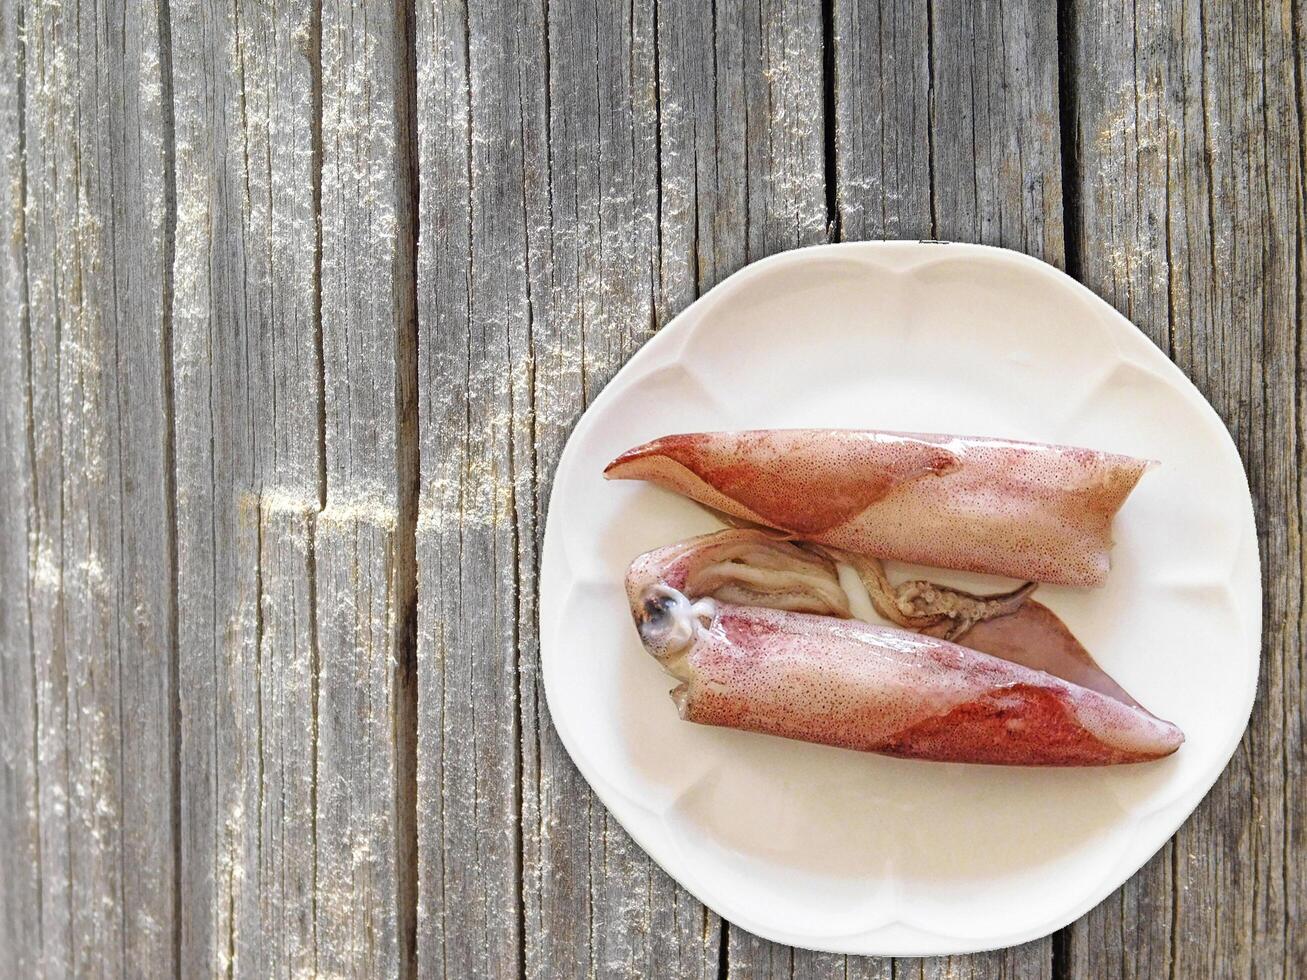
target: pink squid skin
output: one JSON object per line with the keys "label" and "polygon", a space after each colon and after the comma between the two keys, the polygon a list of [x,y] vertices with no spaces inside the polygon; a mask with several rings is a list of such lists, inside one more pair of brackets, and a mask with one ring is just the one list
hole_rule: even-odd
{"label": "pink squid skin", "polygon": [[[647,553],[634,561],[625,580],[628,601],[646,647],[681,683],[672,693],[683,720],[899,757],[940,761],[1030,766],[1091,766],[1148,761],[1172,754],[1184,740],[1179,728],[1148,713],[1105,676],[1096,689],[933,636],[841,618],[705,600],[692,604],[682,592],[705,537]],[[658,633],[659,599],[668,595],[694,613],[688,631]],[[988,641],[1002,647],[1003,637],[994,635]],[[1061,657],[1083,667],[1076,655]]]}
{"label": "pink squid skin", "polygon": [[1108,572],[1112,520],[1151,462],[1087,449],[997,439],[848,430],[796,429],[670,435],[627,451],[605,468],[607,478],[648,480],[734,517],[854,553],[939,567],[1009,576],[1030,581],[1085,587],[1101,586]]}
{"label": "pink squid skin", "polygon": [[673,693],[683,720],[744,730],[863,751],[924,760],[1032,766],[1089,766],[1146,761],[1174,753],[1184,739],[1176,727],[1095,691],[943,640],[893,628],[812,615],[721,604],[716,624],[702,632],[688,658],[690,678]]}

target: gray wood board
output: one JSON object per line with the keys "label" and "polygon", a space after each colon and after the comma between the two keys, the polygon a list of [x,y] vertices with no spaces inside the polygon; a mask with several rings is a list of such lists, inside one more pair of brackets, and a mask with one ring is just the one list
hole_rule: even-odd
{"label": "gray wood board", "polygon": [[414,820],[417,433],[414,173],[408,16],[398,4],[375,6],[340,0],[324,3],[322,14],[321,315],[327,505],[318,518],[315,539],[319,669],[317,725],[317,927],[319,969],[328,974],[396,975],[413,969],[417,861]]}
{"label": "gray wood board", "polygon": [[568,2],[515,17],[516,8],[419,6],[417,51],[422,190],[419,302],[423,481],[419,524],[420,604],[419,828],[421,841],[420,970],[427,975],[510,968],[519,954],[530,975],[569,973],[716,975],[721,954],[719,922],[655,868],[599,805],[567,758],[544,714],[535,633],[535,570],[550,476],[567,433],[583,407],[650,332],[708,285],[755,256],[825,237],[821,131],[821,23],[816,5],[780,13],[749,5],[719,5],[715,30],[704,31],[689,7],[610,9]]}
{"label": "gray wood board", "polygon": [[17,4],[0,6],[0,226],[9,233],[0,235],[0,349],[8,353],[0,359],[0,489],[0,632],[0,840],[5,841],[0,857],[0,975],[33,975],[41,966],[40,770],[37,747],[36,664],[30,611],[32,568],[28,537],[35,517],[33,448],[29,441],[30,396],[24,207],[22,77],[24,48],[19,39],[20,20]]}
{"label": "gray wood board", "polygon": [[184,975],[258,976],[312,973],[318,968],[316,776],[317,733],[314,532],[322,495],[319,426],[322,401],[317,325],[318,256],[316,106],[318,24],[312,11],[204,2],[177,6],[171,17],[175,117],[176,225],[173,337],[177,485],[181,767],[181,967]]}
{"label": "gray wood board", "polygon": [[[172,493],[168,484],[165,364],[169,232],[166,109],[157,8],[151,2],[120,10],[25,2],[4,7],[8,100],[5,248],[22,247],[22,260],[6,266],[6,327],[15,343],[5,351],[21,373],[3,398],[25,415],[23,444],[5,443],[18,458],[4,473],[6,505],[14,508],[5,532],[6,594],[23,603],[12,626],[30,630],[20,657],[5,659],[17,685],[35,684],[11,717],[25,724],[25,755],[29,780],[10,860],[33,859],[39,877],[31,905],[17,913],[37,930],[22,949],[6,946],[0,956],[40,973],[140,973],[155,964],[172,964],[174,950]],[[30,872],[16,876],[13,902],[21,899]]]}
{"label": "gray wood board", "polygon": [[175,63],[177,194],[175,341],[182,737],[183,969],[186,974],[395,974],[412,959],[412,655],[414,474],[413,401],[413,288],[406,21],[402,11],[327,4],[323,10],[206,4],[177,9],[172,21]]}

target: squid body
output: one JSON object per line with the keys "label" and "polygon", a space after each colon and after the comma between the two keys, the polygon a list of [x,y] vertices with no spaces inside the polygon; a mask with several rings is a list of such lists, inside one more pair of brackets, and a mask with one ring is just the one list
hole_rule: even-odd
{"label": "squid body", "polygon": [[[672,697],[685,720],[901,757],[991,764],[1077,766],[1140,762],[1170,755],[1184,740],[1179,728],[1149,713],[1107,675],[1050,610],[1029,597],[1036,581],[1097,586],[1107,574],[1111,519],[1149,464],[1132,458],[1078,449],[984,439],[825,430],[789,430],[671,436],[626,452],[607,468],[608,477],[647,479],[685,494],[735,520],[765,526],[730,529],[652,551],[634,560],[625,579],[628,602],[644,646],[679,683]],[[979,596],[921,581],[891,586],[879,557],[1028,578],[1027,586],[1001,595]],[[840,578],[838,562],[847,565],[890,627],[852,618],[856,600]]]}
{"label": "squid body", "polygon": [[1086,449],[994,439],[866,431],[797,429],[693,433],[662,437],[623,453],[605,469],[607,478],[647,480],[690,497],[728,517],[784,531],[796,537],[875,557],[1072,586],[1100,586],[1108,574],[1111,521],[1150,464],[1144,460]]}

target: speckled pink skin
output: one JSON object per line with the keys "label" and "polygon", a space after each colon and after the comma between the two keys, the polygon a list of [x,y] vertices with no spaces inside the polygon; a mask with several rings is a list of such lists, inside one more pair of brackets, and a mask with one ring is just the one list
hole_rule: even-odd
{"label": "speckled pink skin", "polygon": [[845,430],[760,430],[730,433],[698,433],[667,436],[628,451],[607,466],[607,478],[648,480],[740,519],[775,528],[815,542],[876,557],[1071,586],[1101,586],[1109,569],[1112,519],[1149,465],[1147,461],[1093,450],[995,439]]}
{"label": "speckled pink skin", "polygon": [[690,678],[672,693],[685,720],[896,756],[941,761],[1018,765],[1081,766],[1147,761],[1173,753],[1184,739],[1177,727],[1099,693],[959,645],[901,630],[828,617],[722,604],[715,625],[702,631],[686,661]]}
{"label": "speckled pink skin", "polygon": [[682,683],[672,692],[682,719],[875,753],[929,760],[1013,765],[1088,766],[1146,761],[1174,753],[1184,739],[1178,728],[1149,714],[1112,685],[1095,690],[1038,670],[931,636],[839,618],[712,602],[696,604],[692,627],[665,646],[645,632],[651,616],[650,597],[672,588],[678,598],[704,537],[641,555],[631,566],[625,583],[631,610],[648,649]]}

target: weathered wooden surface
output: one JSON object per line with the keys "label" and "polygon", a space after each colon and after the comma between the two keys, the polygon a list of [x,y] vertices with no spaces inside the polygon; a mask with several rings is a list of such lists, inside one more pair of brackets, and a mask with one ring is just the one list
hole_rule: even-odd
{"label": "weathered wooden surface", "polygon": [[322,398],[317,333],[317,160],[315,144],[316,25],[310,14],[204,2],[171,22],[175,130],[176,222],[173,334],[178,532],[180,695],[180,966],[186,976],[228,971],[235,977],[310,972],[318,967],[315,844],[317,636],[315,628],[314,533],[321,502],[322,449],[318,435]]}
{"label": "weathered wooden surface", "polygon": [[422,489],[418,523],[418,940],[422,976],[500,976],[518,973],[522,952],[518,642],[530,638],[529,614],[519,610],[518,577],[532,569],[517,553],[521,527],[531,528],[532,472],[528,305],[524,144],[527,133],[543,134],[543,23],[515,25],[512,8],[480,11],[489,23],[469,24],[468,10],[456,4],[420,3],[417,21],[418,132],[422,239],[418,267]]}
{"label": "weathered wooden surface", "polygon": [[[22,769],[31,775],[15,836],[16,851],[36,861],[36,896],[22,885],[32,868],[20,869],[12,898],[7,876],[3,886],[6,915],[25,919],[29,931],[1,954],[4,964],[34,972],[130,975],[173,964],[175,933],[172,725],[174,704],[172,534],[166,349],[169,218],[168,138],[158,12],[151,2],[122,8],[24,3],[5,5],[7,56],[6,86],[17,85],[19,155],[6,160],[5,249],[20,241],[23,284],[6,291],[7,359],[19,358],[20,383],[3,391],[26,415],[24,461],[4,473],[6,509],[14,509],[3,545],[6,571],[15,568],[11,551],[25,558],[26,572],[4,582],[0,592],[26,594],[29,638],[18,651],[6,651],[5,667],[19,671],[17,690],[34,683],[34,699],[4,716],[7,744],[27,753]],[[10,722],[30,726],[23,741],[11,742]],[[6,149],[13,153],[15,132],[7,128]],[[28,818],[38,826],[34,855]]]}
{"label": "weathered wooden surface", "polygon": [[0,348],[11,353],[0,359],[0,469],[5,506],[0,507],[0,840],[6,842],[0,853],[0,968],[29,975],[39,967],[42,948],[39,783],[37,756],[36,666],[30,615],[31,573],[27,544],[34,514],[31,447],[29,440],[26,258],[22,230],[24,186],[19,79],[23,68],[17,9],[13,4],[0,7],[0,209],[6,234],[0,235]]}
{"label": "weathered wooden surface", "polygon": [[[586,0],[177,4],[0,2],[0,385],[0,759],[0,974],[828,977],[1286,976],[1303,968],[1302,573],[1304,202],[1304,6],[1064,0],[1059,9],[1039,2],[662,0],[619,6]],[[540,686],[535,628],[537,564],[552,472],[573,421],[635,348],[699,294],[749,261],[798,244],[880,237],[967,239],[1015,247],[1069,269],[1125,312],[1191,375],[1235,433],[1256,497],[1267,591],[1265,666],[1252,727],[1230,769],[1177,839],[1114,896],[1056,937],[988,955],[899,962],[814,954],[766,942],[722,922],[667,879],[596,802],[552,731]]]}

